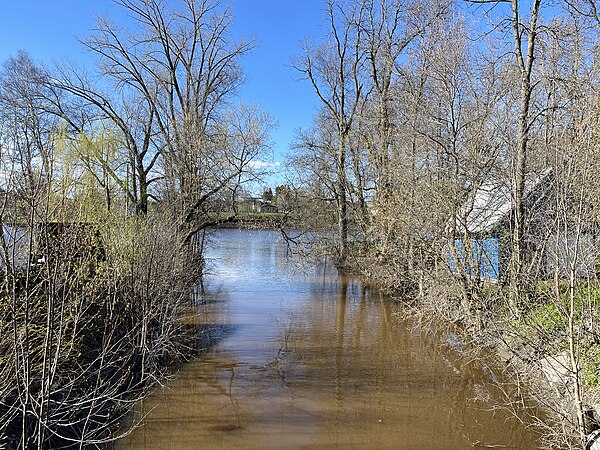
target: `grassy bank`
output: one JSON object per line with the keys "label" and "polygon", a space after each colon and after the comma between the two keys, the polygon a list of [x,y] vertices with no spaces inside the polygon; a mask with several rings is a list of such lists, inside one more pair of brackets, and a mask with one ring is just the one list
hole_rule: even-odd
{"label": "grassy bank", "polygon": [[241,213],[235,216],[223,214],[215,215],[220,223],[216,226],[220,228],[260,229],[279,229],[282,225],[286,223],[287,217],[287,213],[268,213],[252,212],[250,213]]}

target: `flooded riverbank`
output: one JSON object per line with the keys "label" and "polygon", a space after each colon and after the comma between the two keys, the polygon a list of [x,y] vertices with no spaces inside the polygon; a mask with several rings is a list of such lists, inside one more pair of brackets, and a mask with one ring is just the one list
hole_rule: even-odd
{"label": "flooded riverbank", "polygon": [[270,231],[218,230],[208,255],[214,263],[206,282],[207,304],[200,306],[198,320],[219,325],[220,334],[216,345],[202,357],[184,366],[174,379],[143,402],[137,410],[138,417],[144,417],[139,428],[120,443],[120,449],[231,448],[340,448],[457,449],[491,446],[525,449],[535,448],[534,436],[524,425],[501,412],[492,412],[493,397],[486,402],[477,399],[487,396],[491,376],[484,366],[463,360],[458,352],[433,334],[423,334],[413,322],[398,317],[393,302],[377,291],[364,286],[359,280],[338,277],[335,271],[319,268],[308,274],[293,271],[285,265],[285,246],[278,242],[278,233]]}

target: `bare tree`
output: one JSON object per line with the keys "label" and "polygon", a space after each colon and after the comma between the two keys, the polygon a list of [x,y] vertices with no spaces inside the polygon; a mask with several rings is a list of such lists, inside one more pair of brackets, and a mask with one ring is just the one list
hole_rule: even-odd
{"label": "bare tree", "polygon": [[[57,95],[57,112],[67,117],[72,129],[92,133],[94,121],[107,122],[121,134],[128,160],[127,171],[109,168],[107,162],[102,162],[115,182],[123,186],[140,214],[147,214],[149,198],[177,209],[183,233],[186,237],[216,220],[206,214],[213,200],[231,188],[232,183],[257,176],[257,170],[252,171],[250,162],[269,149],[268,130],[274,126],[273,121],[257,108],[241,107],[242,114],[235,113],[229,100],[244,79],[239,60],[255,46],[252,42],[233,42],[229,35],[233,15],[217,0],[184,0],[179,7],[171,7],[162,1],[115,0],[132,17],[137,27],[131,30],[121,30],[106,19],[100,20],[96,31],[82,43],[99,58],[102,83],[91,83],[90,77],[72,69],[62,69],[61,75],[54,80],[53,87],[76,98],[75,109]],[[246,145],[238,148],[236,135],[241,131],[249,133],[242,137]],[[82,122],[81,111],[91,111]],[[253,120],[252,126],[245,130],[248,120]]]}
{"label": "bare tree", "polygon": [[536,116],[532,112],[531,104],[534,100],[535,76],[536,45],[538,44],[541,25],[540,11],[542,5],[540,0],[531,0],[529,15],[525,24],[522,18],[522,1],[514,0],[504,2],[493,0],[468,0],[472,3],[488,4],[510,3],[510,13],[507,13],[506,19],[512,34],[512,50],[519,76],[519,106],[516,141],[512,153],[512,194],[514,205],[514,211],[512,235],[512,248],[510,269],[511,293],[513,311],[518,314],[525,301],[524,293],[527,291],[523,274],[525,262],[526,220],[525,215],[525,180],[528,169],[528,155],[532,126]]}
{"label": "bare tree", "polygon": [[394,0],[367,1],[367,19],[364,24],[366,35],[364,47],[368,63],[365,69],[370,77],[374,92],[372,117],[361,115],[361,119],[374,121],[377,125],[376,142],[371,143],[371,160],[379,176],[378,180],[380,195],[385,195],[385,188],[388,183],[384,171],[391,166],[389,161],[391,149],[393,128],[393,91],[402,72],[400,59],[415,39],[422,34],[447,12],[449,8],[448,2],[429,1],[409,2]]}
{"label": "bare tree", "polygon": [[596,26],[600,26],[600,17],[598,8],[598,4],[596,0],[564,0],[568,7],[575,11],[576,13],[589,19],[595,22]]}
{"label": "bare tree", "polygon": [[367,94],[363,77],[363,67],[365,63],[362,40],[364,35],[363,24],[365,17],[365,6],[359,2],[349,4],[341,1],[327,0],[325,10],[329,35],[325,42],[317,47],[306,42],[303,49],[303,54],[294,61],[294,66],[310,83],[336,129],[335,196],[338,220],[338,238],[337,265],[344,267],[348,256],[348,221],[347,170],[348,150],[350,134],[364,98]]}

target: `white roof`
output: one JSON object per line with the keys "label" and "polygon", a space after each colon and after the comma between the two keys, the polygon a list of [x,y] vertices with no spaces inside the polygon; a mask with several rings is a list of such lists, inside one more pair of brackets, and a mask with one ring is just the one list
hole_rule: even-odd
{"label": "white roof", "polygon": [[[472,204],[472,208],[466,218],[466,226],[468,231],[474,233],[478,232],[489,231],[505,217],[510,212],[512,207],[511,192],[510,186],[502,183],[485,182],[476,192]],[[463,207],[468,208],[468,204]]]}
{"label": "white roof", "polygon": [[[512,199],[512,189],[508,180],[485,181],[476,191],[472,200],[472,208],[471,202],[467,202],[463,207],[464,212],[469,211],[466,218],[466,224],[458,224],[463,227],[466,225],[467,230],[473,233],[489,231],[495,227],[512,209],[514,203]],[[551,173],[551,169],[547,169],[539,174],[532,174],[525,178],[525,196],[527,196]]]}

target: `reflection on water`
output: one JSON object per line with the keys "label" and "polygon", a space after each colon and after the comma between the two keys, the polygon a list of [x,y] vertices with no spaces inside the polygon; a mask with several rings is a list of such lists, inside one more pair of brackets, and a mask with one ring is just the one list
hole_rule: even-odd
{"label": "reflection on water", "polygon": [[121,442],[122,449],[321,448],[459,449],[488,446],[525,449],[535,448],[535,444],[523,425],[498,412],[492,414],[489,405],[473,399],[486,387],[490,373],[480,366],[462,361],[458,353],[435,337],[422,336],[410,322],[398,318],[393,312],[394,305],[377,291],[363,286],[358,280],[341,278],[325,267],[310,274],[294,273],[285,266],[285,246],[277,241],[277,232],[222,230],[216,233],[210,255],[215,263],[206,283],[206,303],[200,306],[198,320],[219,324],[225,330],[216,346],[199,359],[186,365],[165,388],[158,390],[139,407],[137,413],[145,416],[142,426]]}

